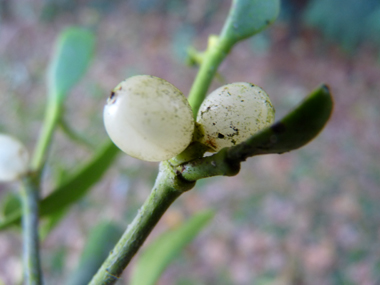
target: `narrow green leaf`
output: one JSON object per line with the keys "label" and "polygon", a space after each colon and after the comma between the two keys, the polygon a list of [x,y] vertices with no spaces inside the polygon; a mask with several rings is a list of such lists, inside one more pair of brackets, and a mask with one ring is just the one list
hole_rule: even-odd
{"label": "narrow green leaf", "polygon": [[73,28],[68,28],[61,33],[57,40],[53,56],[48,73],[48,83],[50,96],[52,96],[57,101],[62,102],[70,89],[79,81],[86,71],[92,58],[95,47],[95,38],[93,33],[83,29],[71,27]]}
{"label": "narrow green leaf", "polygon": [[121,228],[117,224],[109,222],[102,222],[93,228],[90,233],[89,237],[84,248],[78,265],[75,271],[71,274],[69,279],[66,285],[79,285],[88,284],[110,252],[118,240],[121,236],[123,232]]}
{"label": "narrow green leaf", "polygon": [[87,192],[101,177],[112,163],[119,152],[119,150],[110,140],[93,159],[90,163],[85,165],[74,177],[58,188],[48,196],[41,201],[40,215],[43,216],[48,215],[66,207],[82,198]]}
{"label": "narrow green leaf", "polygon": [[252,36],[258,33],[267,27],[276,20],[280,9],[280,0],[233,0],[229,15],[221,33],[221,40],[227,42],[230,47],[237,42]]}
{"label": "narrow green leaf", "polygon": [[197,236],[200,231],[208,224],[214,215],[214,213],[210,211],[205,211],[195,215],[189,220],[178,228],[167,232],[162,235],[145,248],[145,249],[138,258],[133,272],[131,277],[130,284],[133,285],[154,285],[157,281],[165,269],[180,251]]}
{"label": "narrow green leaf", "polygon": [[333,106],[333,101],[330,91],[326,85],[323,85],[317,89],[296,108],[281,120],[260,132],[239,145],[232,147],[228,150],[228,158],[233,160],[238,159],[245,158],[256,155],[287,152],[301,147],[313,139],[323,128],[327,122],[332,112]]}
{"label": "narrow green leaf", "polygon": [[[40,215],[41,217],[50,215],[67,207],[74,203],[84,196],[90,189],[102,176],[113,162],[119,152],[119,150],[110,140],[93,158],[76,172],[72,177],[41,201],[40,206]],[[19,222],[21,218],[21,211],[17,210],[5,218],[0,224],[0,230],[4,229],[15,223]]]}

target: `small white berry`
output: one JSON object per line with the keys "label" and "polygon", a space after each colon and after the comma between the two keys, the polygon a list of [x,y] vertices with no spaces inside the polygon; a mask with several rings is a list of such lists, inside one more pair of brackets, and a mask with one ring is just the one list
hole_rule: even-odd
{"label": "small white berry", "polygon": [[225,147],[229,147],[241,143],[257,132],[273,123],[275,110],[267,94],[259,87],[250,83],[240,82],[226,85],[219,88],[209,94],[202,104],[197,115],[197,121],[202,127],[204,132],[204,136],[200,141],[209,146],[212,150],[217,151]]}
{"label": "small white berry", "polygon": [[105,128],[112,141],[123,151],[133,157],[148,161],[161,161],[169,159],[180,153],[190,144],[194,128],[194,121],[191,108],[187,100],[179,89],[168,82],[160,78],[146,75],[140,75],[131,77],[120,83],[112,92],[108,100],[103,112]]}
{"label": "small white berry", "polygon": [[23,144],[14,138],[8,135],[4,134],[0,134],[0,182],[7,182],[14,181],[18,179],[27,172],[28,168],[29,159],[29,155],[26,149]]}

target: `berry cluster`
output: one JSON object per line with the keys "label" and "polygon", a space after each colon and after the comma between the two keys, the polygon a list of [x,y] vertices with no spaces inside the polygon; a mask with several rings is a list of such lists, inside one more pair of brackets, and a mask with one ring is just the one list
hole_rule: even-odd
{"label": "berry cluster", "polygon": [[[115,144],[126,153],[133,157],[149,161],[161,161],[169,159],[177,155],[187,148],[193,138],[194,126],[193,114],[190,106],[183,93],[170,83],[157,77],[145,75],[139,75],[127,79],[119,84],[111,93],[104,110],[104,122],[107,133]],[[226,85],[215,90],[205,99],[200,108],[197,117],[197,122],[202,133],[199,139],[201,143],[208,146],[210,151],[217,151],[223,148],[235,145],[242,142],[255,133],[273,123],[274,119],[274,109],[267,94],[259,87],[249,83],[240,82]]]}

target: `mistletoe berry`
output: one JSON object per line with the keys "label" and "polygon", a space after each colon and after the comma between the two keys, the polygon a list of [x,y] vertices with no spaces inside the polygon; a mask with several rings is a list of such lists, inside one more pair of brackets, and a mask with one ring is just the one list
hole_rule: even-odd
{"label": "mistletoe berry", "polygon": [[197,117],[197,121],[201,126],[204,132],[201,142],[209,146],[211,150],[218,151],[223,148],[232,146],[242,142],[257,132],[273,123],[275,110],[268,96],[263,89],[250,83],[239,82],[223,86],[215,90],[205,99],[200,108]]}
{"label": "mistletoe berry", "polygon": [[112,141],[123,151],[133,157],[148,161],[161,161],[169,159],[182,152],[190,143],[194,128],[194,121],[191,108],[187,100],[179,89],[168,82],[160,78],[146,75],[140,75],[129,78],[122,82],[112,91],[110,96],[104,109],[104,122],[106,130]]}

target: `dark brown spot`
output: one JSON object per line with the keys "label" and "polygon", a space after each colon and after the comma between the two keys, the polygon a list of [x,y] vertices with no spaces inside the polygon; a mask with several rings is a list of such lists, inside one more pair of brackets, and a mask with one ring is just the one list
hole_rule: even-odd
{"label": "dark brown spot", "polygon": [[112,91],[108,99],[107,100],[107,104],[111,104],[115,103],[117,97],[115,92],[113,91]]}
{"label": "dark brown spot", "polygon": [[218,134],[218,138],[223,139],[225,136],[223,134],[219,133]]}
{"label": "dark brown spot", "polygon": [[279,122],[275,124],[270,128],[272,129],[274,133],[279,134],[285,132],[286,128],[285,124],[281,123],[283,122]]}
{"label": "dark brown spot", "polygon": [[239,131],[239,129],[233,126],[229,127],[231,128],[236,132],[238,133]]}

